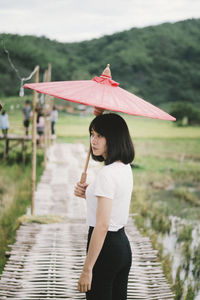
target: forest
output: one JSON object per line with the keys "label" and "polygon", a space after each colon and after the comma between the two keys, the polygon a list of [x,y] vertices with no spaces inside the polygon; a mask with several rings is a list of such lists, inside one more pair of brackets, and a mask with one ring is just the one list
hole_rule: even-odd
{"label": "forest", "polygon": [[[114,81],[120,82],[120,86],[128,90],[158,106],[168,103],[181,102],[185,102],[199,106],[200,100],[200,69],[196,67],[200,64],[200,49],[199,45],[200,39],[200,19],[188,19],[188,20],[172,23],[165,23],[160,25],[141,28],[133,28],[129,30],[86,41],[73,43],[62,43],[55,40],[51,40],[45,37],[23,36],[2,33],[0,37],[0,97],[14,96],[19,94],[20,78],[28,76],[37,64],[40,66],[40,80],[42,81],[43,71],[47,68],[47,64],[51,62],[52,68],[52,81],[69,80],[79,80],[90,79],[96,75],[100,75],[107,63],[110,63]],[[9,63],[9,57],[18,71],[17,75]]]}

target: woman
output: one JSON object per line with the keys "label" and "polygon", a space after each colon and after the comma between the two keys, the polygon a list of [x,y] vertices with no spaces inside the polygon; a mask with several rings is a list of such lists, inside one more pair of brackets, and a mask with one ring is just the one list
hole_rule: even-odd
{"label": "woman", "polygon": [[128,217],[133,184],[132,173],[130,165],[134,158],[134,149],[129,132],[128,128],[123,118],[116,114],[111,113],[98,116],[91,122],[89,129],[91,141],[92,158],[97,161],[104,161],[105,165],[99,171],[93,183],[89,185],[78,183],[75,188],[75,195],[86,199],[87,203],[87,222],[89,226],[87,249],[87,255],[79,281],[78,288],[80,292],[86,292],[86,298],[90,300],[123,300],[127,299],[127,288],[129,269],[130,271],[132,257],[130,245],[124,230]]}

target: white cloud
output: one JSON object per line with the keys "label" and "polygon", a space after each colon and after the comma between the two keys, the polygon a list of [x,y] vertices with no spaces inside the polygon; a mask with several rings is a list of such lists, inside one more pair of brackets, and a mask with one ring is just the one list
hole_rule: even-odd
{"label": "white cloud", "polygon": [[111,34],[118,31],[129,29],[132,27],[141,27],[158,24],[163,22],[172,21],[172,22],[189,18],[196,18],[200,17],[200,0],[119,0],[103,0],[99,1],[91,0],[28,0],[8,0],[6,1],[0,0],[0,24],[1,32],[24,34],[44,35],[50,38],[56,39],[60,41],[77,41],[99,37],[106,34]]}

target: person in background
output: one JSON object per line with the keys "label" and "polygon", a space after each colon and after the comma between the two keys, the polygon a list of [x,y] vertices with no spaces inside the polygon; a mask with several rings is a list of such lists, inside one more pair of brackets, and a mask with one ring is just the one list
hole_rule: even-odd
{"label": "person in background", "polygon": [[37,126],[37,132],[39,136],[39,147],[42,148],[43,146],[44,129],[45,120],[44,118],[44,114],[42,110],[43,109],[39,109],[38,111],[37,118],[37,123],[36,128]]}
{"label": "person in background", "polygon": [[2,130],[3,135],[6,137],[8,132],[9,126],[9,124],[8,115],[5,110],[3,110],[0,116],[0,127]]}
{"label": "person in background", "polygon": [[31,105],[29,100],[26,100],[25,105],[22,110],[23,111],[24,119],[24,124],[23,122],[25,129],[25,134],[28,135],[30,121],[31,115],[32,117],[32,112]]}
{"label": "person in background", "polygon": [[58,112],[55,106],[53,106],[53,109],[51,113],[51,133],[54,137],[55,135],[55,123],[57,122],[58,118]]}

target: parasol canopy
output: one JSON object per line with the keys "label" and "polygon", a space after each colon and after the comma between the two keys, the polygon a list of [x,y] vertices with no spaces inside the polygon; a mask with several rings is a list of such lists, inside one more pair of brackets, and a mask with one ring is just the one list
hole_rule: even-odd
{"label": "parasol canopy", "polygon": [[100,77],[95,77],[91,80],[69,81],[64,81],[35,83],[25,84],[24,88],[32,89],[40,93],[51,95],[51,96],[69,101],[78,103],[99,108],[103,110],[109,110],[113,111],[120,112],[137,116],[142,116],[157,119],[175,121],[176,119],[167,113],[155,106],[141,98],[129,92],[124,89],[119,87],[119,83],[112,80],[110,69],[108,64],[103,73]]}

